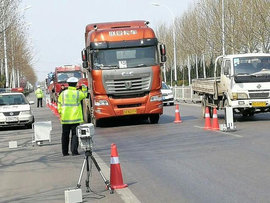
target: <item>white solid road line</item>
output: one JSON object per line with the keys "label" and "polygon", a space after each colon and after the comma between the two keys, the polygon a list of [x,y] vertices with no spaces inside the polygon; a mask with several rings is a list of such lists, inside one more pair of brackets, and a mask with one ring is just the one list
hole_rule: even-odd
{"label": "white solid road line", "polygon": [[[142,201],[139,201],[137,197],[132,193],[130,189],[126,187],[126,188],[114,190],[117,194],[118,193],[123,201],[128,203],[132,202],[136,203],[140,203]],[[102,159],[94,152],[93,151],[94,156],[99,164],[100,167],[102,172],[106,178],[110,177],[110,169]]]}
{"label": "white solid road line", "polygon": [[[211,131],[213,132],[221,133],[224,134],[232,136],[239,138],[244,138],[242,137],[244,136],[233,133],[220,131]],[[194,127],[203,129],[205,127],[199,126],[194,126]],[[208,130],[210,131],[212,130]]]}

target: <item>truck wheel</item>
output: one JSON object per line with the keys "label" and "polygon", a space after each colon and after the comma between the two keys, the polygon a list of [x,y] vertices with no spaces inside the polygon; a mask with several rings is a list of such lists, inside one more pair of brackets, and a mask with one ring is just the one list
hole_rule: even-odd
{"label": "truck wheel", "polygon": [[94,123],[93,123],[95,127],[100,127],[100,125],[101,121],[96,119],[94,119]]}
{"label": "truck wheel", "polygon": [[254,116],[254,112],[249,110],[245,110],[247,111],[243,111],[242,116],[245,117],[250,117]]}
{"label": "truck wheel", "polygon": [[100,127],[100,122],[101,124],[100,120],[98,120],[93,116],[91,116],[91,122],[94,126],[95,127]]}
{"label": "truck wheel", "polygon": [[210,118],[214,117],[213,116],[213,107],[209,107],[209,110]]}
{"label": "truck wheel", "polygon": [[159,120],[160,116],[159,114],[152,114],[154,115],[150,115],[149,118],[151,124],[157,124]]}
{"label": "truck wheel", "polygon": [[205,118],[205,112],[206,104],[206,100],[203,98],[201,102],[201,103],[202,117]]}
{"label": "truck wheel", "polygon": [[87,107],[86,101],[85,103],[83,99],[82,104],[83,118],[85,123],[90,123],[90,113],[88,108]]}

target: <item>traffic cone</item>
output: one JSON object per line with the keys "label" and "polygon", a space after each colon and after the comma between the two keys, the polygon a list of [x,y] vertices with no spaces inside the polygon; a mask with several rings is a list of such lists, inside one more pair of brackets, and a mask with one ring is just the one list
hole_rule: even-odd
{"label": "traffic cone", "polygon": [[53,109],[54,105],[53,107],[53,101],[50,106],[50,108],[54,114],[54,107]]}
{"label": "traffic cone", "polygon": [[51,111],[54,113],[54,103],[52,102],[50,106]]}
{"label": "traffic cone", "polygon": [[214,131],[219,131],[220,130],[218,121],[217,112],[216,108],[213,109],[213,113],[212,128],[210,128]]}
{"label": "traffic cone", "polygon": [[55,115],[58,117],[60,117],[58,110],[58,107],[56,102],[55,105]]}
{"label": "traffic cone", "polygon": [[53,113],[57,116],[58,112],[57,107],[55,102],[53,102],[52,105],[52,109]]}
{"label": "traffic cone", "polygon": [[205,109],[205,123],[204,130],[210,130],[211,128],[211,121],[210,116],[209,109],[207,106]]}
{"label": "traffic cone", "polygon": [[111,161],[110,176],[110,180],[111,188],[114,189],[121,189],[127,187],[128,185],[123,183],[123,181],[121,169],[118,155],[117,148],[116,144],[112,143],[111,146]]}
{"label": "traffic cone", "polygon": [[179,108],[179,104],[176,104],[175,115],[175,119],[174,123],[182,123],[182,121],[180,115]]}

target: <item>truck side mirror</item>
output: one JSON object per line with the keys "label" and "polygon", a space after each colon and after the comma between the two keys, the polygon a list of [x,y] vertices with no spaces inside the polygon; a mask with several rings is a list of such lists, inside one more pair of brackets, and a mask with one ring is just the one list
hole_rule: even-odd
{"label": "truck side mirror", "polygon": [[85,62],[87,61],[87,53],[86,49],[84,49],[81,51],[82,61]]}
{"label": "truck side mirror", "polygon": [[166,62],[167,58],[166,56],[162,55],[161,56],[161,61],[162,63]]}
{"label": "truck side mirror", "polygon": [[160,50],[161,58],[161,62],[164,62],[162,63],[166,62],[166,58],[167,60],[166,55],[166,48],[165,44],[160,44]]}
{"label": "truck side mirror", "polygon": [[85,68],[88,68],[88,62],[87,61],[83,61],[82,65],[84,69]]}

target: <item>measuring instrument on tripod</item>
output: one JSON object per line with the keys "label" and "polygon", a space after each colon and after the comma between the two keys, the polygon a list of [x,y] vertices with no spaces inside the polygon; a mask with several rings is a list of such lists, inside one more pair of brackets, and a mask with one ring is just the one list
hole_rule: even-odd
{"label": "measuring instrument on tripod", "polygon": [[86,123],[88,124],[83,124],[78,126],[77,129],[77,134],[81,148],[85,151],[85,155],[84,159],[79,178],[77,185],[77,189],[81,187],[81,181],[85,167],[86,167],[87,175],[85,183],[86,183],[86,192],[90,192],[89,179],[90,175],[89,158],[93,161],[94,164],[102,178],[105,184],[110,191],[111,195],[113,192],[109,180],[107,180],[101,170],[101,169],[98,164],[92,153],[93,149],[93,137],[95,133],[94,126],[92,123]]}

